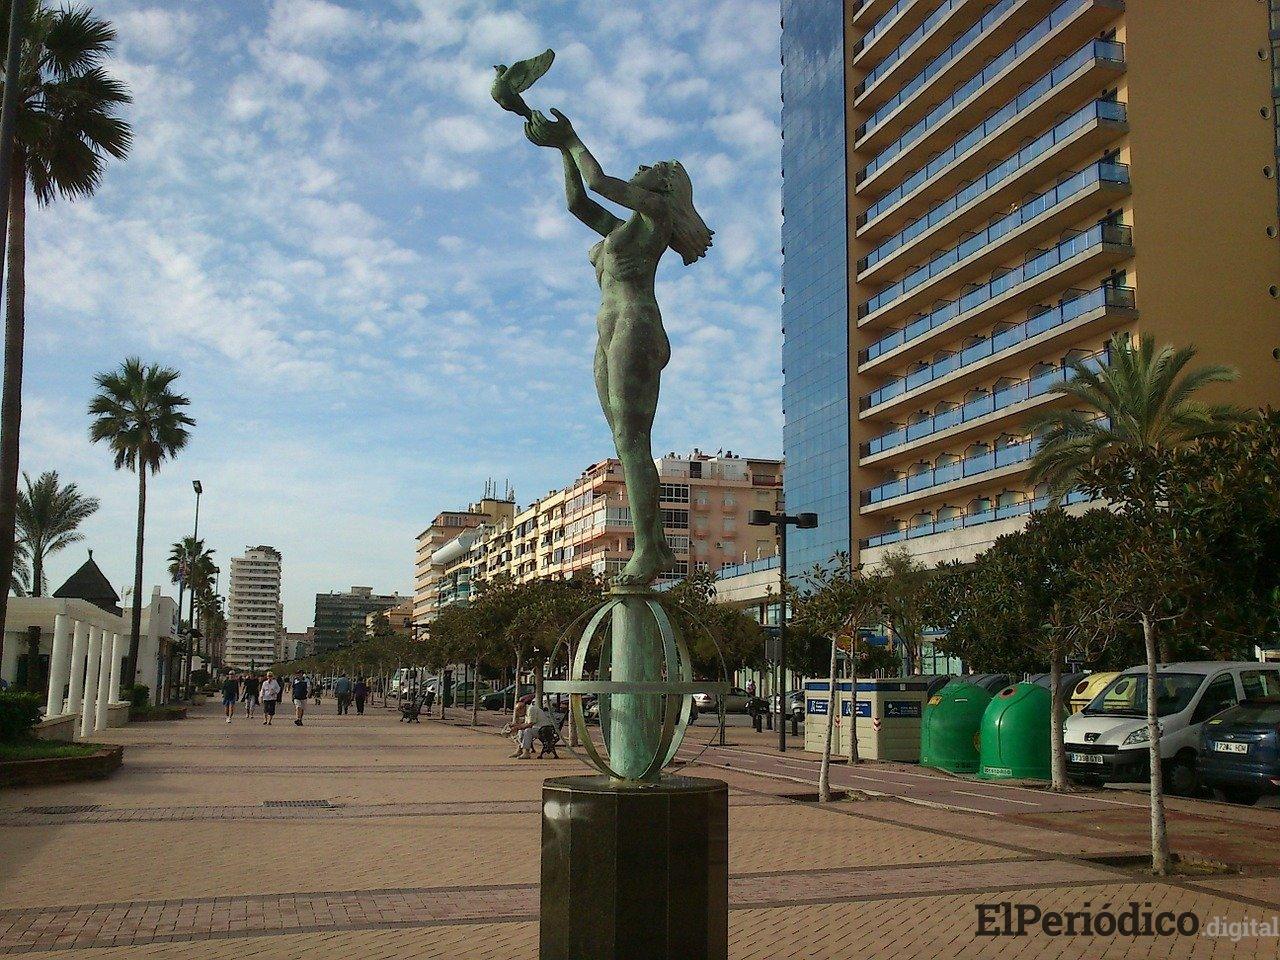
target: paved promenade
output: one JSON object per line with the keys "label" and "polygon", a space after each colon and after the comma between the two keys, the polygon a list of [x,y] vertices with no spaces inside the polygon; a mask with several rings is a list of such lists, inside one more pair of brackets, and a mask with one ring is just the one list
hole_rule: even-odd
{"label": "paved promenade", "polygon": [[[329,702],[300,729],[284,718],[271,728],[241,719],[227,726],[210,706],[188,721],[132,725],[106,738],[126,745],[125,767],[107,782],[0,792],[0,953],[30,953],[43,958],[262,958],[446,958],[503,960],[536,957],[540,781],[548,775],[580,772],[576,761],[517,762],[494,731],[434,720],[406,726],[378,707],[365,717],[336,717]],[[1136,900],[1143,910],[1193,911],[1206,927],[1214,917],[1267,920],[1280,912],[1280,870],[1265,864],[1242,875],[1212,875],[1157,884],[1122,864],[1140,848],[1079,829],[878,796],[821,807],[793,799],[808,790],[805,776],[746,769],[746,751],[718,750],[688,772],[727,779],[731,785],[731,956],[738,960],[777,958],[1136,957],[1274,958],[1280,949],[1274,938],[977,936],[978,905],[1011,901],[1048,910],[1121,909]],[[1222,820],[1272,847],[1274,810]]]}

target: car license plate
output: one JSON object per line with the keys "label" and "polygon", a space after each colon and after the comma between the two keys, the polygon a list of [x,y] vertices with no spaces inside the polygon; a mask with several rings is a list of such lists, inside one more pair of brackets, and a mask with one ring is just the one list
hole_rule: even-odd
{"label": "car license plate", "polygon": [[1104,759],[1101,754],[1075,753],[1070,753],[1068,756],[1071,762],[1091,764],[1104,764]]}
{"label": "car license plate", "polygon": [[1218,752],[1244,754],[1248,752],[1249,748],[1249,744],[1245,743],[1238,743],[1215,741],[1213,745],[1214,750]]}

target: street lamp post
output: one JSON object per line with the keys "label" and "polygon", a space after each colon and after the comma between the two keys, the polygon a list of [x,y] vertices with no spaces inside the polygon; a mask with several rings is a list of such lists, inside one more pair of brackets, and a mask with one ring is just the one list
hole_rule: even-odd
{"label": "street lamp post", "polygon": [[766,510],[751,510],[749,526],[774,526],[778,537],[781,594],[780,598],[777,670],[779,752],[786,752],[786,727],[784,715],[787,709],[785,688],[787,644],[787,528],[792,525],[800,529],[812,529],[817,527],[818,515],[812,512],[789,515],[783,512],[776,513]]}
{"label": "street lamp post", "polygon": [[[194,694],[191,688],[191,676],[193,657],[193,647],[195,640],[194,613],[195,599],[195,590],[193,586],[190,592],[190,600],[187,637],[186,668],[183,688],[186,700]],[[202,490],[202,483],[199,479],[191,481],[196,496],[192,543],[192,547],[196,546],[198,539],[199,507]],[[193,558],[187,557],[187,569],[184,580],[190,577],[193,571]],[[180,583],[179,600],[179,624],[181,619],[182,596],[184,583]]]}

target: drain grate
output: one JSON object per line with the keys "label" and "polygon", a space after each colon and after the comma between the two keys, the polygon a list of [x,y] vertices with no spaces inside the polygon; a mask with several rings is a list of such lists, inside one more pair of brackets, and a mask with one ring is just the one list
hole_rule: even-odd
{"label": "drain grate", "polygon": [[102,805],[96,804],[89,804],[85,805],[67,805],[33,806],[24,807],[22,812],[31,814],[52,815],[70,815],[93,812],[100,810]]}
{"label": "drain grate", "polygon": [[333,806],[328,800],[270,800],[261,802],[263,807],[272,808],[294,808],[298,807],[315,808],[329,808]]}

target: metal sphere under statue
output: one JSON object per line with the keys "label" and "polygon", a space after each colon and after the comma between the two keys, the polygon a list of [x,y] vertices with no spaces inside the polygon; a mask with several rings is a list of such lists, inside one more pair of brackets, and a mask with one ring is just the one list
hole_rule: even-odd
{"label": "metal sphere under statue", "polygon": [[[663,607],[659,594],[647,588],[614,587],[612,597],[596,608],[572,651],[569,681],[547,681],[543,686],[548,693],[569,695],[571,717],[589,762],[603,774],[622,785],[641,786],[657,782],[679,749],[691,717],[693,693],[707,693],[723,696],[728,692],[728,682],[694,682],[691,658],[684,638]],[[601,732],[607,756],[602,754],[587,729],[582,700],[588,693],[598,696]],[[589,654],[598,637],[600,650],[596,681],[585,678]],[[614,644],[613,637],[624,638],[624,643]]]}

